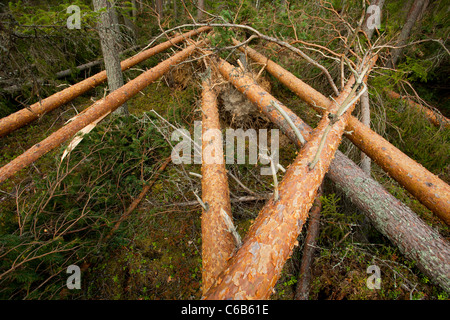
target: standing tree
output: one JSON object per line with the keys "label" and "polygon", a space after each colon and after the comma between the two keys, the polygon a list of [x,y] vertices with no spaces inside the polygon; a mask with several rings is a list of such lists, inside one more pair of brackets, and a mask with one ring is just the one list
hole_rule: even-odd
{"label": "standing tree", "polygon": [[[118,39],[120,35],[116,32],[113,21],[114,21],[113,15],[115,15],[115,11],[114,7],[109,0],[93,0],[94,8],[95,11],[101,12],[100,15],[98,25],[98,29],[105,66],[108,82],[109,91],[114,91],[124,85],[123,77],[120,63],[118,45]],[[115,111],[115,114],[121,114],[128,115],[128,108],[126,103],[125,103]]]}
{"label": "standing tree", "polygon": [[197,9],[197,21],[200,21],[203,17],[203,12],[205,9],[205,1],[203,0],[198,0]]}
{"label": "standing tree", "polygon": [[397,62],[400,57],[403,50],[403,46],[405,45],[407,41],[410,36],[411,31],[420,14],[424,8],[425,0],[415,0],[410,9],[407,16],[406,21],[403,27],[396,45],[397,47],[392,52],[392,59],[390,62],[390,67],[394,68]]}

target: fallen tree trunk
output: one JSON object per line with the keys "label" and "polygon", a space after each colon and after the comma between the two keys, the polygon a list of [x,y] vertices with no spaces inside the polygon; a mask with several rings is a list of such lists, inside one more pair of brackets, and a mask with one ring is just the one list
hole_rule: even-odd
{"label": "fallen tree trunk", "polygon": [[[303,147],[294,162],[287,170],[283,179],[279,185],[279,199],[272,198],[267,202],[250,228],[240,248],[230,260],[228,267],[221,275],[211,289],[203,297],[207,299],[268,299],[281,273],[282,268],[292,252],[294,246],[314,200],[318,189],[340,143],[348,116],[357,102],[353,102],[348,111],[336,120],[331,120],[328,116],[324,116],[312,134],[311,138]],[[229,64],[223,60],[218,63],[218,67],[224,77],[232,82],[238,78],[240,83],[236,88],[244,93],[251,93],[253,87],[251,78],[239,77],[239,73]],[[349,102],[349,98],[353,98],[354,91],[351,86],[356,82],[353,76],[347,83],[343,91],[336,99],[336,103],[328,112],[337,113],[339,108]],[[271,95],[265,92],[253,92],[261,97],[260,101],[253,101],[265,107],[264,100],[269,99],[275,101]],[[319,154],[319,161],[316,161],[316,154]],[[326,141],[321,143],[324,136]],[[311,162],[316,164],[311,167]]]}
{"label": "fallen tree trunk", "polygon": [[230,228],[234,227],[227,222],[232,221],[231,207],[226,168],[223,153],[223,145],[220,128],[218,108],[217,107],[217,95],[211,88],[210,78],[202,82],[202,114],[202,200],[206,207],[202,211],[201,221],[202,235],[202,290],[204,294],[215,281],[220,272],[224,270],[228,260],[236,247]]}
{"label": "fallen tree trunk", "polygon": [[315,250],[316,240],[319,234],[320,220],[321,202],[320,200],[321,192],[319,191],[309,215],[309,222],[306,236],[304,246],[297,284],[294,300],[308,300],[309,294],[309,289],[311,277],[311,268],[314,254]]}
{"label": "fallen tree trunk", "polygon": [[346,194],[351,200],[370,220],[376,229],[389,239],[402,253],[406,258],[416,262],[416,266],[428,277],[448,293],[450,293],[450,244],[435,230],[422,221],[412,210],[394,197],[377,182],[365,173],[342,153],[337,153],[328,173],[328,177],[333,180],[336,186]]}
{"label": "fallen tree trunk", "polygon": [[[422,203],[443,220],[446,224],[450,225],[450,186],[418,163],[410,158],[382,137],[372,130],[363,125],[357,118],[351,116],[348,123],[345,136],[361,150],[379,165],[384,170]],[[303,100],[315,108],[318,112],[322,113],[332,105],[333,101],[327,98],[317,91],[274,62],[250,48],[246,48],[240,47],[241,50],[245,51],[250,58],[262,64],[266,65],[266,70],[278,79]],[[234,44],[240,44],[235,39]]]}
{"label": "fallen tree trunk", "polygon": [[[37,119],[46,113],[72,100],[107,80],[106,71],[103,71],[76,84],[38,102],[26,108],[20,110],[4,118],[0,119],[0,137],[5,135]],[[154,47],[139,53],[121,62],[121,70],[126,70],[158,53],[187,38],[210,29],[208,26],[191,31],[171,39]]]}
{"label": "fallen tree trunk", "polygon": [[422,105],[408,98],[404,97],[403,97],[399,94],[395,92],[390,90],[386,90],[388,96],[393,99],[402,99],[408,103],[411,107],[415,108],[419,111],[423,113],[430,122],[437,127],[440,127],[441,125],[445,128],[446,128],[450,129],[450,119],[446,118],[444,115],[436,113],[425,106]]}
{"label": "fallen tree trunk", "polygon": [[122,222],[128,218],[131,214],[138,206],[153,186],[159,177],[162,171],[164,171],[167,166],[171,160],[170,155],[162,164],[155,173],[150,181],[145,184],[142,190],[122,215],[108,234],[104,239],[105,242],[107,242],[119,228]]}
{"label": "fallen tree trunk", "polygon": [[174,65],[184,60],[195,51],[197,45],[191,45],[153,68],[143,73],[120,88],[112,92],[103,99],[99,100],[70,122],[63,127],[32,147],[9,163],[0,168],[0,183],[6,180],[12,176],[18,171],[24,168],[35,161],[40,157],[69,139],[73,136],[80,130],[108,112],[112,112],[126,101],[135,95],[141,90],[160,77]]}
{"label": "fallen tree trunk", "polygon": [[[103,60],[99,58],[99,60],[92,61],[75,67],[75,69],[79,72],[89,69],[102,64]],[[73,69],[67,69],[57,72],[55,75],[56,78],[62,78],[70,75],[73,73]],[[140,48],[142,46],[133,46],[119,53],[121,54],[121,55]]]}
{"label": "fallen tree trunk", "polygon": [[[377,182],[364,172],[350,159],[338,150],[331,164],[327,175],[371,221],[377,229],[391,241],[408,258],[416,262],[417,267],[435,283],[450,293],[450,279],[449,275],[450,259],[450,245],[439,233],[424,222],[410,209],[388,192]],[[252,101],[257,105],[258,109],[274,122],[298,147],[303,146],[293,130],[284,118],[274,116],[274,110],[270,99],[278,100],[272,97],[266,100],[270,95],[253,80],[247,76],[239,75],[238,70],[226,72],[231,68],[221,68],[221,74]],[[292,112],[287,107],[285,110],[305,139],[310,141],[312,129]]]}
{"label": "fallen tree trunk", "polygon": [[[75,67],[79,72],[101,65],[104,60],[100,59],[83,64]],[[12,95],[22,90],[22,85],[15,84],[1,89],[3,91],[8,93]],[[63,78],[68,76],[72,74],[74,70],[72,69],[68,69],[57,72],[55,75],[56,78]],[[124,54],[134,50],[140,48],[140,46],[134,46],[130,48],[121,52],[120,54]],[[45,80],[41,78],[35,80],[35,82],[41,86],[45,83]],[[33,85],[33,82],[28,82],[23,85],[25,86],[29,86]]]}

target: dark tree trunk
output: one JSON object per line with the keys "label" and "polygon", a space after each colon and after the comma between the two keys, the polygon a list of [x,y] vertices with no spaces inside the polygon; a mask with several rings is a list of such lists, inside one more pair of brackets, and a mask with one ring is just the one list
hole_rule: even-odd
{"label": "dark tree trunk", "polygon": [[390,64],[391,68],[395,67],[400,57],[403,50],[403,47],[407,42],[410,36],[413,27],[417,20],[420,13],[421,13],[424,6],[425,0],[415,0],[410,9],[407,16],[406,21],[403,27],[396,45],[398,48],[393,49],[392,54],[392,58]]}

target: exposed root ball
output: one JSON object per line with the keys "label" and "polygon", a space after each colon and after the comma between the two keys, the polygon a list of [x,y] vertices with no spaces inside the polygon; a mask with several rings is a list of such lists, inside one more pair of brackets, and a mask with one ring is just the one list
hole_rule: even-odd
{"label": "exposed root ball", "polygon": [[[261,113],[259,111],[256,106],[245,97],[245,95],[240,92],[231,84],[226,84],[220,91],[220,106],[223,111],[225,123],[226,121],[231,127],[247,129],[248,128],[254,128],[254,129],[270,127],[270,121]],[[264,77],[260,77],[257,82],[266,91],[270,92],[270,84]],[[253,74],[254,79],[257,76]]]}

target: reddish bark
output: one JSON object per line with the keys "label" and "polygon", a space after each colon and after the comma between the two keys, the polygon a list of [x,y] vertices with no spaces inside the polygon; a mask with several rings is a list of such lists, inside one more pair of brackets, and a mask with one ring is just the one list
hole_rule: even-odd
{"label": "reddish bark", "polygon": [[166,60],[132,80],[119,89],[114,91],[103,99],[96,102],[72,121],[40,142],[35,145],[6,165],[0,168],[0,183],[6,180],[17,172],[35,161],[40,157],[69,139],[86,126],[105,114],[113,111],[144,88],[157,79],[170,69],[170,67],[184,60],[195,51],[197,45],[192,45]]}
{"label": "reddish bark", "polygon": [[403,97],[399,94],[393,91],[389,90],[386,90],[387,94],[390,98],[395,99],[402,99],[408,103],[411,107],[415,108],[424,114],[432,124],[436,126],[436,127],[440,127],[441,125],[445,128],[446,128],[450,129],[450,119],[449,119],[442,115],[435,112],[434,112],[425,106],[419,104],[408,98]]}
{"label": "reddish bark", "polygon": [[[403,186],[407,190],[445,222],[450,225],[450,186],[429,171],[421,165],[407,156],[374,131],[360,123],[356,118],[350,117],[346,130],[346,137],[353,142],[356,146],[373,160]],[[250,48],[240,48],[246,52],[249,57],[258,62],[266,65],[266,70],[272,74],[307,103],[314,107],[317,111],[322,113],[332,105],[333,101],[327,98],[311,87],[277,64]],[[234,41],[235,45],[240,42]]]}
{"label": "reddish bark", "polygon": [[[410,209],[388,192],[377,182],[364,172],[351,160],[338,150],[328,172],[328,176],[372,222],[376,228],[396,245],[405,256],[415,262],[420,270],[441,287],[450,292],[450,279],[449,275],[450,261],[450,245],[439,233],[424,222]],[[261,100],[270,95],[255,83],[250,85],[244,86],[240,80],[243,76],[236,71],[231,75],[224,70],[221,74],[256,104],[258,100]],[[300,142],[285,119],[281,117],[275,117],[270,101],[265,100],[264,104],[257,104],[258,109],[271,119],[297,146],[302,147]],[[306,140],[310,140],[312,129],[292,112],[283,107]],[[250,83],[252,79],[247,77],[246,83]]]}
{"label": "reddish bark", "polygon": [[[201,220],[202,234],[202,290],[204,294],[215,281],[218,275],[225,269],[228,260],[231,256],[235,247],[234,239],[222,214],[227,214],[231,222],[232,217],[227,175],[223,153],[223,146],[221,135],[211,135],[212,132],[220,133],[219,113],[217,107],[217,95],[211,88],[210,80],[205,80],[202,84],[203,89],[202,96],[202,148],[203,152],[202,175],[202,199],[207,208],[203,208]],[[211,156],[215,159],[221,158],[222,163],[208,163]],[[216,152],[220,154],[210,154]]]}
{"label": "reddish bark", "polygon": [[295,296],[294,298],[297,300],[308,300],[309,292],[309,288],[311,276],[311,267],[315,250],[316,240],[319,234],[321,204],[320,198],[321,192],[319,191],[312,208],[309,214],[309,222],[303,250],[302,259],[297,285]]}
{"label": "reddish bark", "polygon": [[[20,110],[4,118],[0,119],[0,137],[5,135],[35,120],[54,109],[63,105],[102,83],[107,79],[105,70],[72,86],[50,96],[26,108]],[[126,70],[175,44],[180,42],[201,32],[207,31],[211,29],[210,27],[203,27],[178,36],[171,39],[154,47],[137,54],[121,62],[121,67],[122,71]]]}
{"label": "reddish bark", "polygon": [[[297,238],[307,217],[320,185],[339,145],[343,134],[348,116],[354,108],[354,103],[343,116],[332,124],[320,155],[320,159],[311,170],[309,166],[319,149],[320,141],[331,121],[328,116],[324,116],[314,131],[310,140],[305,144],[294,162],[287,170],[283,179],[279,185],[279,198],[276,202],[273,198],[266,203],[248,232],[242,246],[230,260],[228,267],[221,275],[215,284],[204,296],[207,299],[268,299],[279,277],[284,264],[291,254]],[[329,113],[336,113],[340,105],[347,99],[355,81],[353,77],[348,82],[344,89],[330,109]],[[230,79],[233,83],[236,72],[231,65],[222,60],[218,63],[218,67],[224,77]],[[248,97],[252,94],[252,80],[243,78],[247,81],[247,86],[236,86],[239,90],[246,93]],[[254,94],[264,96],[269,94],[262,92],[254,92]]]}

